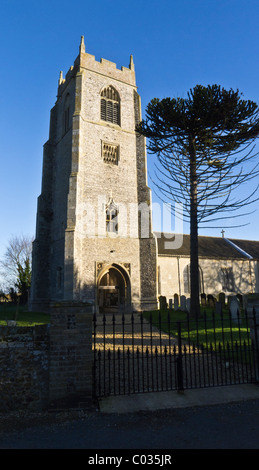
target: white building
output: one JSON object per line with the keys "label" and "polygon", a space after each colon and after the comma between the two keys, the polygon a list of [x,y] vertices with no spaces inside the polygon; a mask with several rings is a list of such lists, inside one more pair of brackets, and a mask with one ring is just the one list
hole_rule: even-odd
{"label": "white building", "polygon": [[[219,237],[199,236],[199,255],[200,277],[200,293],[210,294],[217,297],[219,293],[223,292],[227,295],[257,293],[259,292],[259,241],[236,240]],[[161,234],[157,233],[158,255],[158,295],[162,295],[173,299],[174,294],[190,296],[190,235],[182,235],[182,243],[180,247],[174,248],[172,237],[172,248],[168,247],[169,234]]]}

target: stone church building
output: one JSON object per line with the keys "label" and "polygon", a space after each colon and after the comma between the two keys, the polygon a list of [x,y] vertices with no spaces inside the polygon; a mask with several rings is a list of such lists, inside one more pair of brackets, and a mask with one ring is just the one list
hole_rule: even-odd
{"label": "stone church building", "polygon": [[[65,77],[60,74],[56,103],[52,109],[50,117],[49,140],[44,144],[42,187],[38,202],[35,240],[33,246],[31,299],[31,310],[48,311],[51,302],[86,302],[93,305],[97,312],[108,311],[134,311],[156,309],[160,294],[172,299],[175,293],[189,295],[189,235],[183,235],[181,248],[166,249],[165,234],[153,233],[151,192],[147,184],[147,174],[145,138],[136,134],[135,126],[141,119],[141,101],[136,87],[134,64],[131,55],[129,66],[118,69],[115,64],[103,59],[96,61],[94,56],[85,52],[84,38],[82,37],[78,56]],[[200,237],[200,291],[215,295],[223,291],[227,294],[236,293],[259,292],[258,274],[259,242],[235,241],[220,237]]]}
{"label": "stone church building", "polygon": [[[220,293],[225,293],[226,300],[228,296],[249,294],[259,292],[259,241],[253,241],[229,239],[223,236],[219,237],[199,236],[199,278],[200,292],[217,298]],[[158,256],[158,295],[166,296],[167,299],[173,299],[176,292],[179,296],[184,295],[187,299],[190,295],[190,235],[182,235],[182,242],[180,247],[165,248],[170,235],[162,234],[157,234]]]}

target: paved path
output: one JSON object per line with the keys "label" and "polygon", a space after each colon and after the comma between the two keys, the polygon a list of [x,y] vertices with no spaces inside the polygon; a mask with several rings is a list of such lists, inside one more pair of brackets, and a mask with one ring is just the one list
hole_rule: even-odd
{"label": "paved path", "polygon": [[236,385],[185,390],[183,393],[178,393],[177,391],[146,393],[135,394],[123,396],[124,395],[106,397],[99,399],[99,406],[102,413],[125,413],[129,410],[133,412],[145,411],[166,410],[202,406],[207,406],[238,402],[245,400],[259,400],[259,385],[251,384],[244,384],[240,385]]}
{"label": "paved path", "polygon": [[182,340],[181,357],[180,362],[178,342],[176,336],[166,334],[138,314],[133,315],[127,314],[122,317],[113,315],[97,316],[94,347],[96,352],[95,356],[96,392],[99,397],[109,394],[117,395],[123,393],[132,393],[145,391],[172,390],[183,387],[189,389],[191,388],[248,383],[253,383],[255,374],[249,362],[244,360],[251,352],[248,348],[242,364],[235,360],[237,351],[230,345],[229,349],[221,348],[216,354],[208,347],[195,347]]}

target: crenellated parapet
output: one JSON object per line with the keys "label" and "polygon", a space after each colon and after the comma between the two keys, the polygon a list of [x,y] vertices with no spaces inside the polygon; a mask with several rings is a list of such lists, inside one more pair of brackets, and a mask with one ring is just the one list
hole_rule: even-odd
{"label": "crenellated parapet", "polygon": [[63,79],[63,72],[60,72],[59,80],[58,85],[58,96],[62,95],[62,94],[68,83],[75,75],[78,71],[89,70],[98,74],[109,76],[113,79],[126,83],[135,87],[136,85],[135,73],[135,69],[133,61],[133,55],[130,56],[130,60],[129,67],[122,66],[118,69],[116,63],[107,60],[102,58],[98,62],[95,58],[95,56],[85,52],[84,38],[82,35],[81,42],[79,48],[79,54],[76,59],[73,66],[72,65]]}

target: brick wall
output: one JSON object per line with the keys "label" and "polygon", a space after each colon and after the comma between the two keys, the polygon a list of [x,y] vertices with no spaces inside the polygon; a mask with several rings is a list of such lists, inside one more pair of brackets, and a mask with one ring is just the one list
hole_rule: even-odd
{"label": "brick wall", "polygon": [[59,403],[66,402],[68,406],[75,400],[76,402],[81,399],[87,400],[92,398],[92,328],[93,314],[90,306],[88,313],[85,304],[80,304],[72,302],[62,302],[51,305],[50,346],[49,393],[49,402],[50,406],[58,406]]}

